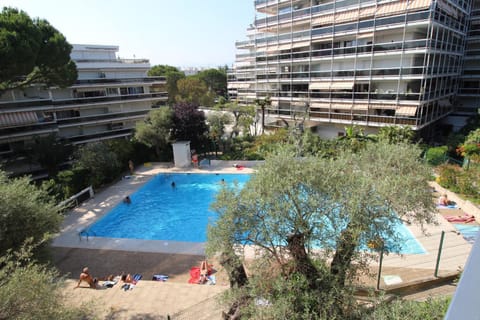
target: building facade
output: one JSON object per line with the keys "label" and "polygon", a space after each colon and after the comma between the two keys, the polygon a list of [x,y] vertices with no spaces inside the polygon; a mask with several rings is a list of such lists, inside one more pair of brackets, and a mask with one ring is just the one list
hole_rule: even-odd
{"label": "building facade", "polygon": [[[253,24],[247,29],[247,40],[236,43],[237,50],[236,61],[229,73],[228,86],[230,98],[236,99],[241,103],[252,104],[257,99],[269,98],[270,102],[266,107],[266,125],[273,126],[287,125],[302,119],[304,125],[314,128],[321,136],[329,138],[343,134],[345,125],[357,125],[363,127],[366,133],[375,133],[381,126],[400,125],[409,125],[415,130],[434,135],[430,125],[443,122],[459,105],[459,89],[467,83],[462,77],[464,64],[468,65],[464,59],[473,1],[465,0],[406,0],[402,1],[366,0],[347,0],[339,1],[317,0],[255,0],[257,16]],[[478,108],[478,103],[471,102],[465,109]],[[478,59],[472,61],[480,67]],[[475,51],[473,46],[470,53]]]}
{"label": "building facade", "polygon": [[67,88],[47,88],[41,85],[33,85],[26,88],[6,92],[0,99],[0,159],[4,170],[11,171],[34,172],[37,168],[18,154],[28,150],[33,138],[55,134],[75,145],[96,141],[126,137],[131,135],[137,121],[143,120],[148,112],[154,107],[167,102],[166,79],[162,77],[146,77],[150,66],[149,61],[145,59],[121,59],[116,56],[119,48],[115,46],[93,45],[73,45],[71,57],[76,64],[78,72],[78,79],[75,84]]}

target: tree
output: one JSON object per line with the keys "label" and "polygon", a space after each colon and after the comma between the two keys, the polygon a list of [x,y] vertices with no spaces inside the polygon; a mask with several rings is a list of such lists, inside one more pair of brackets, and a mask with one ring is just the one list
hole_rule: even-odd
{"label": "tree", "polygon": [[214,95],[209,91],[207,86],[204,81],[194,77],[186,77],[188,78],[178,80],[177,85],[178,90],[178,94],[176,97],[176,102],[184,102],[191,103],[195,105],[207,106],[208,107],[213,106],[214,102]]}
{"label": "tree", "polygon": [[227,97],[227,77],[225,69],[208,69],[206,70],[202,70],[195,76],[199,79],[204,82],[209,90],[214,92],[216,96]]}
{"label": "tree", "polygon": [[48,86],[57,85],[63,87],[73,84],[77,78],[76,65],[70,58],[72,46],[68,43],[63,35],[45,20],[41,19],[31,19],[25,12],[12,8],[4,8],[0,15],[0,71],[0,96],[7,90],[25,87],[33,83],[41,83]]}
{"label": "tree", "polygon": [[338,137],[339,142],[343,143],[345,147],[350,149],[355,152],[360,150],[364,148],[367,142],[376,140],[372,137],[364,134],[363,129],[357,126],[353,125],[354,126],[349,126],[345,128],[345,135],[339,138]]}
{"label": "tree", "polygon": [[76,161],[74,167],[75,170],[86,170],[88,178],[88,183],[95,187],[98,187],[114,180],[122,170],[122,167],[116,154],[111,150],[109,148],[107,144],[103,142],[95,142],[80,146],[80,147],[75,153],[75,157]]}
{"label": "tree", "polygon": [[143,122],[138,122],[135,129],[135,139],[141,143],[154,148],[157,158],[160,158],[163,150],[164,152],[173,138],[174,113],[172,109],[168,107],[161,107],[161,108],[150,111],[145,121]]}
{"label": "tree", "polygon": [[178,90],[177,85],[178,80],[185,78],[185,73],[179,70],[175,67],[166,65],[156,65],[151,68],[148,73],[149,76],[164,76],[166,77],[168,96],[169,96],[168,101],[171,105],[175,102],[175,98],[178,94]]}
{"label": "tree", "polygon": [[270,97],[267,96],[266,98],[262,99],[255,99],[254,103],[261,108],[262,116],[262,134],[264,133],[265,123],[265,110],[267,106],[271,106],[271,102]]}
{"label": "tree", "polygon": [[18,249],[27,239],[31,238],[36,242],[42,240],[46,235],[58,232],[62,218],[54,201],[45,191],[33,185],[28,177],[24,177],[15,179],[8,179],[4,172],[0,170],[0,255],[4,255],[8,249]]}
{"label": "tree", "polygon": [[[291,313],[285,318],[302,318],[308,310],[310,318],[348,318],[348,313],[355,309],[352,288],[353,279],[366,265],[368,255],[360,248],[366,248],[371,242],[380,243],[385,239],[392,239],[384,244],[388,252],[402,245],[393,225],[403,221],[425,223],[433,222],[435,208],[428,186],[430,171],[419,158],[420,149],[413,145],[401,143],[396,145],[370,142],[355,154],[351,149],[340,152],[334,160],[320,157],[308,156],[299,159],[291,147],[269,157],[241,190],[223,188],[212,207],[219,215],[217,222],[208,232],[207,252],[210,256],[216,251],[241,254],[243,245],[248,244],[256,248],[256,255],[262,267],[250,266],[251,274],[256,275],[245,289],[250,297],[262,297],[270,302],[269,310],[274,313],[276,308]],[[289,300],[291,310],[286,310],[281,305]],[[323,248],[320,252],[313,248]]]}
{"label": "tree", "polygon": [[213,112],[208,115],[207,120],[209,128],[208,134],[210,138],[214,143],[215,155],[217,155],[217,146],[221,140],[225,133],[225,126],[231,123],[231,118],[228,114],[221,112]]}
{"label": "tree", "polygon": [[186,140],[190,141],[190,145],[196,150],[203,149],[205,142],[205,138],[208,131],[208,126],[207,126],[204,112],[199,110],[197,105],[191,103],[187,103],[177,103],[174,107],[173,130],[172,135],[175,140]]}
{"label": "tree", "polygon": [[59,277],[58,272],[50,266],[42,265],[32,260],[32,246],[27,246],[15,252],[10,252],[0,257],[0,319],[10,319],[14,320],[27,319],[57,319],[61,320],[88,319],[94,319],[94,310],[66,307],[64,304],[64,298],[62,293],[63,287],[63,279]]}
{"label": "tree", "polygon": [[222,109],[226,110],[232,113],[234,118],[234,121],[232,130],[231,137],[238,136],[241,131],[245,134],[251,134],[250,130],[253,124],[254,124],[255,110],[254,106],[248,105],[244,106],[234,102],[232,103],[228,103],[224,104]]}
{"label": "tree", "polygon": [[400,142],[413,142],[415,135],[415,131],[409,126],[389,126],[385,127],[381,127],[379,131],[377,136],[379,140],[383,140],[393,144]]}
{"label": "tree", "polygon": [[60,138],[55,134],[52,134],[45,137],[35,137],[29,155],[32,160],[47,170],[49,176],[55,176],[59,169],[59,165],[66,162],[73,152],[73,146],[65,140]]}

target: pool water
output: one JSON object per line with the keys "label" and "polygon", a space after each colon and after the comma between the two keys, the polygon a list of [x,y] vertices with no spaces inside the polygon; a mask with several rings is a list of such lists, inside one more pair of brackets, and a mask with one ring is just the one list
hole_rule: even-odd
{"label": "pool water", "polygon": [[[161,240],[191,242],[205,242],[207,237],[207,224],[216,220],[216,214],[209,210],[209,206],[215,199],[215,195],[221,188],[223,183],[228,184],[238,183],[239,187],[243,187],[251,176],[247,174],[158,174],[136,192],[130,195],[131,204],[121,203],[91,226],[88,230],[89,235],[100,237],[152,240]],[[424,249],[407,228],[402,224],[397,224],[397,231],[401,236],[404,244],[400,253],[405,254],[412,254],[425,253]]]}
{"label": "pool water", "polygon": [[[249,174],[160,174],[153,178],[136,192],[130,195],[131,204],[121,203],[88,229],[88,234],[101,237],[141,239],[148,240],[164,240],[194,242],[205,242],[208,222],[216,218],[216,214],[208,209],[223,183],[229,184],[238,183],[241,188],[249,178]],[[173,181],[175,186],[171,187]]]}
{"label": "pool water", "polygon": [[480,226],[478,225],[455,224],[454,224],[454,227],[461,233],[465,240],[472,244],[474,243],[479,231],[480,231]]}

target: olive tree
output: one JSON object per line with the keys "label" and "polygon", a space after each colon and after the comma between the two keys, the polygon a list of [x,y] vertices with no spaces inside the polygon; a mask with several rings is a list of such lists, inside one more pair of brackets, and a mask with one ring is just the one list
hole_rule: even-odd
{"label": "olive tree", "polygon": [[[433,222],[434,206],[428,186],[429,170],[419,159],[420,149],[413,145],[401,143],[395,145],[384,143],[367,142],[365,148],[354,152],[348,149],[339,153],[334,159],[330,158],[310,156],[299,158],[293,148],[283,148],[281,152],[269,157],[243,188],[223,188],[212,207],[220,215],[215,225],[209,229],[207,251],[211,255],[219,252],[230,257],[234,252],[239,260],[244,260],[245,249],[254,250],[257,259],[250,269],[253,276],[249,278],[248,294],[252,297],[262,296],[270,302],[269,307],[256,308],[242,297],[245,312],[252,317],[258,317],[258,312],[269,312],[277,313],[275,317],[344,318],[355,310],[352,289],[353,280],[360,270],[367,270],[369,255],[365,248],[373,245],[385,245],[387,250],[393,251],[401,246],[400,236],[396,233],[395,224],[405,221],[423,223]],[[287,302],[291,308],[286,309],[281,306]],[[382,239],[392,239],[388,243]]]}
{"label": "olive tree", "polygon": [[3,255],[7,250],[19,248],[25,240],[31,238],[35,241],[39,241],[45,238],[46,235],[58,232],[62,218],[57,207],[55,205],[53,198],[48,195],[47,192],[33,185],[28,177],[12,179],[8,179],[4,172],[0,170],[0,254]]}
{"label": "olive tree", "polygon": [[67,320],[82,319],[86,320],[95,318],[95,310],[86,305],[83,309],[80,306],[72,307],[65,305],[65,300],[62,292],[64,285],[62,279],[57,271],[50,266],[42,265],[32,259],[31,251],[33,246],[28,245],[16,251],[10,251],[4,255],[0,256],[0,319],[16,319],[20,320],[49,319]]}

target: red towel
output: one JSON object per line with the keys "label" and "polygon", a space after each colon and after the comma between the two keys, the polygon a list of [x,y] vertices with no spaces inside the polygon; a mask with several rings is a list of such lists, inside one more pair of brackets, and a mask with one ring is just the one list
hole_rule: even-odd
{"label": "red towel", "polygon": [[475,217],[467,214],[468,215],[460,216],[445,216],[445,219],[450,222],[457,222],[466,223],[475,222]]}
{"label": "red towel", "polygon": [[190,270],[190,278],[188,282],[192,284],[197,284],[199,282],[200,276],[200,268],[198,267],[192,267]]}
{"label": "red towel", "polygon": [[[188,281],[188,283],[193,284],[198,284],[198,283],[200,279],[200,267],[196,266],[195,266],[190,269],[190,278]],[[207,274],[208,276],[212,274],[212,265],[208,265],[208,270]]]}

